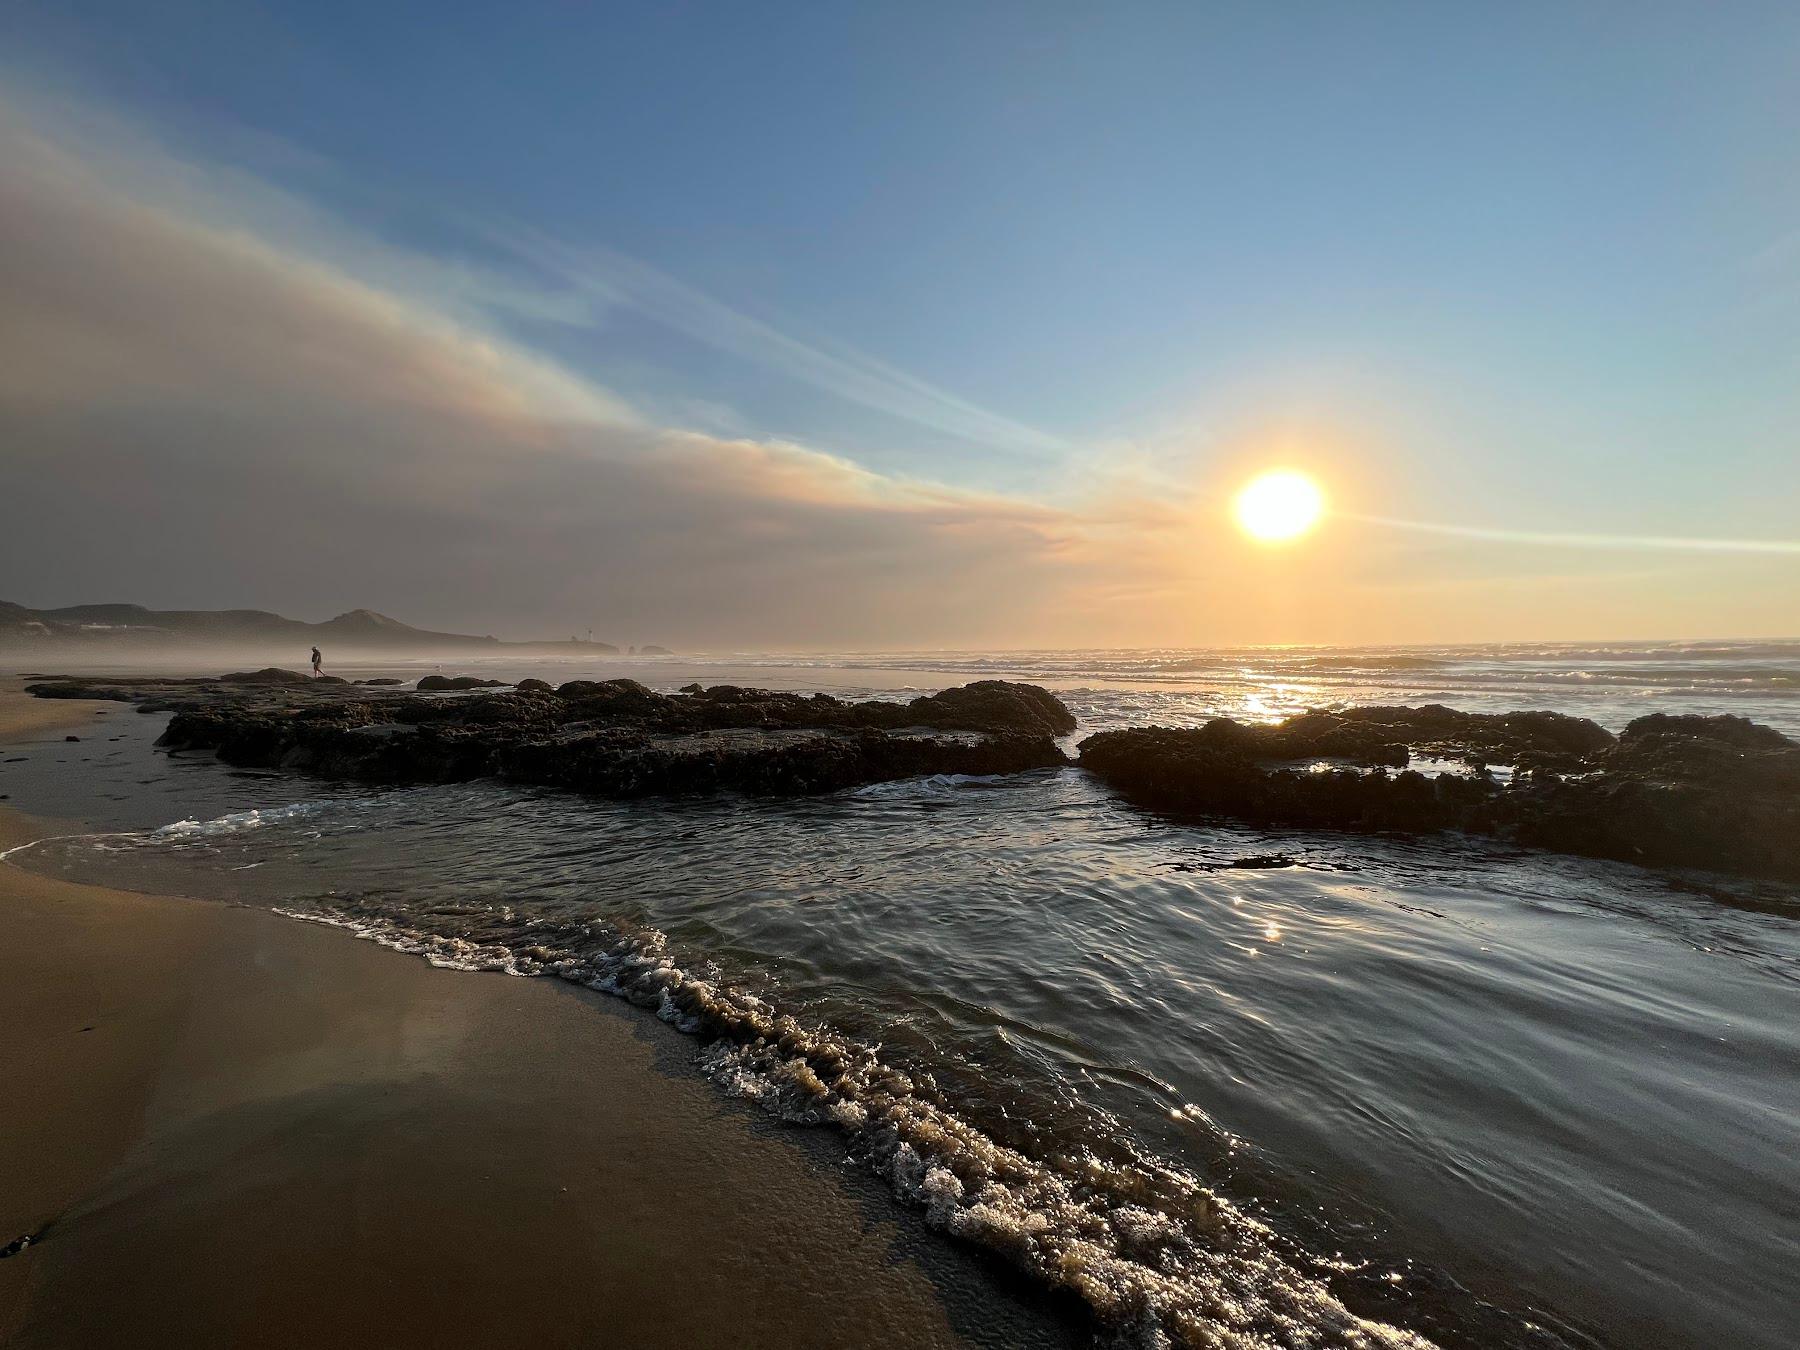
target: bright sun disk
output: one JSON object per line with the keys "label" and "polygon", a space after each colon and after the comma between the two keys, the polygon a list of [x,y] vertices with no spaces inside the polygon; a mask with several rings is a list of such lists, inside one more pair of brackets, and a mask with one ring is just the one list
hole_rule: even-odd
{"label": "bright sun disk", "polygon": [[1315,482],[1305,474],[1290,470],[1276,470],[1263,473],[1250,481],[1234,499],[1234,514],[1239,525],[1250,537],[1267,542],[1287,541],[1304,534],[1316,525],[1325,510],[1323,493]]}

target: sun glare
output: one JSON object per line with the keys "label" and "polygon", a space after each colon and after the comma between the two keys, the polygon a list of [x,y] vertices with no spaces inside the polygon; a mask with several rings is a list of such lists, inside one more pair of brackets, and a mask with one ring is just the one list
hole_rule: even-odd
{"label": "sun glare", "polygon": [[1318,485],[1307,475],[1291,470],[1276,470],[1263,473],[1252,480],[1236,495],[1233,512],[1239,525],[1250,537],[1267,542],[1288,541],[1303,535],[1316,525],[1324,511],[1324,497]]}

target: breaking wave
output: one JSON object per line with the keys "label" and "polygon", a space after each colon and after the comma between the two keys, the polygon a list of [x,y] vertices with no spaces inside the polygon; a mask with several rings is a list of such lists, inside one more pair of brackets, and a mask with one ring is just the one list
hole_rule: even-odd
{"label": "breaking wave", "polygon": [[319,814],[331,804],[326,802],[300,802],[284,806],[240,811],[205,820],[185,819],[168,824],[149,832],[147,837],[163,842],[181,842],[236,834],[273,824],[285,823]]}
{"label": "breaking wave", "polygon": [[497,917],[518,927],[508,939],[484,941],[426,930],[370,907],[323,904],[278,912],[335,927],[450,969],[560,978],[625,1000],[704,1042],[697,1062],[717,1086],[790,1124],[835,1129],[856,1161],[878,1176],[934,1229],[1002,1256],[1048,1288],[1075,1296],[1107,1331],[1146,1348],[1430,1350],[1428,1337],[1352,1309],[1334,1281],[1372,1301],[1401,1283],[1401,1275],[1337,1258],[1322,1262],[1192,1176],[1140,1153],[1112,1161],[1080,1147],[1026,1151],[966,1121],[928,1070],[889,1063],[876,1047],[787,1015],[769,1000],[677,962],[662,932],[595,923],[558,927],[553,934],[502,909]]}

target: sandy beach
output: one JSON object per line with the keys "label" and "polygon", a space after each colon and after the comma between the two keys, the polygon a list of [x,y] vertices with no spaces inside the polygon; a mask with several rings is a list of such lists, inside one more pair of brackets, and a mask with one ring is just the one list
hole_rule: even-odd
{"label": "sandy beach", "polygon": [[[987,1264],[926,1234],[830,1151],[723,1099],[688,1066],[693,1045],[648,1017],[556,982],[444,971],[335,931],[248,908],[70,884],[0,863],[0,1153],[0,1244],[33,1238],[0,1264],[0,1341],[12,1346],[590,1345],[641,1341],[706,1346],[1056,1344],[1070,1336]],[[66,725],[98,721],[94,704],[33,702],[13,685],[0,693],[0,745],[60,741]],[[0,850],[73,826],[23,815],[0,807]]]}

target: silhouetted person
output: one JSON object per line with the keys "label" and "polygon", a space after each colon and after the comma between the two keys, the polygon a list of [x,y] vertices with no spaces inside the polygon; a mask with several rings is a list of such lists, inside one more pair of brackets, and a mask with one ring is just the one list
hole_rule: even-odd
{"label": "silhouetted person", "polygon": [[315,646],[311,649],[312,673],[314,678],[322,677],[322,655],[320,649]]}

